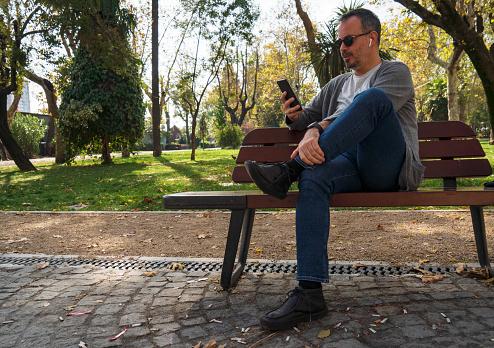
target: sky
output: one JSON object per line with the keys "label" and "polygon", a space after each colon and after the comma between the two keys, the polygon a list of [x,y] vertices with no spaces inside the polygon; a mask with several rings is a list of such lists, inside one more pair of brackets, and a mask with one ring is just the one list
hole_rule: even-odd
{"label": "sky", "polygon": [[[325,22],[334,17],[334,13],[338,7],[345,5],[349,5],[352,0],[302,0],[303,9],[308,13],[313,23],[318,23]],[[278,13],[280,4],[291,3],[294,9],[294,0],[289,1],[271,0],[253,0],[260,7],[261,14],[258,26],[262,27],[263,23],[268,23],[268,21],[264,21],[262,20],[264,16],[268,17],[272,13]],[[39,112],[39,109],[43,107],[43,103],[38,103],[36,96],[43,90],[37,85],[31,82],[30,88],[31,112]],[[382,22],[386,21],[389,14],[386,8],[378,8],[373,5],[369,5],[367,1],[364,7],[375,12]],[[166,0],[160,0],[161,4],[169,2]],[[140,0],[134,0],[138,2]]]}

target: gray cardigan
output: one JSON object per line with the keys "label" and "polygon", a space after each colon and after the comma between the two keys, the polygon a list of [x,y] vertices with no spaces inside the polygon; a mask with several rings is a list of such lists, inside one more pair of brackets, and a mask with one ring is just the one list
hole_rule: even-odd
{"label": "gray cardigan", "polygon": [[[405,160],[399,178],[399,190],[416,190],[423,179],[424,167],[420,162],[419,153],[417,125],[417,115],[415,107],[415,99],[413,83],[409,68],[402,62],[383,60],[381,66],[371,79],[370,87],[380,88],[389,96],[398,115],[402,128],[407,147]],[[297,121],[291,122],[287,117],[285,120],[290,129],[304,129],[310,124],[316,121],[331,120],[331,115],[337,110],[337,99],[346,80],[350,77],[352,73],[347,73],[331,79],[305,108],[304,112],[300,114]]]}

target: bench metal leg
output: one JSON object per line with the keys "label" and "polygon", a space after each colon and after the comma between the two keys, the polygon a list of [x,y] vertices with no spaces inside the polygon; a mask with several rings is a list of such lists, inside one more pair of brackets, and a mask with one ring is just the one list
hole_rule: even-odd
{"label": "bench metal leg", "polygon": [[[241,209],[239,210],[232,210],[224,257],[221,278],[221,286],[225,289],[231,288],[236,282],[245,268],[255,214],[255,209]],[[237,262],[235,268],[235,261],[239,244],[240,238],[241,236],[241,243]]]}
{"label": "bench metal leg", "polygon": [[494,278],[494,271],[490,264],[487,245],[485,225],[483,211],[483,206],[470,206],[470,208],[473,226],[476,244],[477,251],[480,265],[482,268],[486,266],[489,270],[490,276]]}

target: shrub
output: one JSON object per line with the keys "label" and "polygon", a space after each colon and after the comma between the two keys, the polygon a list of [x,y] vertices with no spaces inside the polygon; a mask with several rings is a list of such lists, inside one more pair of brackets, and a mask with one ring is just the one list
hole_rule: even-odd
{"label": "shrub", "polygon": [[228,125],[223,128],[217,131],[216,138],[218,145],[222,148],[236,148],[240,147],[243,138],[243,134],[240,127],[237,125]]}
{"label": "shrub", "polygon": [[11,132],[15,139],[26,155],[30,158],[32,158],[39,153],[40,140],[44,137],[45,132],[48,126],[44,125],[42,120],[35,116],[23,114],[16,114],[11,126]]}

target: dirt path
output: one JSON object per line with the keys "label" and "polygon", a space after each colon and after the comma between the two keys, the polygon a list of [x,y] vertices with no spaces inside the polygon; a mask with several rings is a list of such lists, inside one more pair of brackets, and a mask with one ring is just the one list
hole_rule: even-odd
{"label": "dirt path", "polygon": [[[14,253],[71,255],[196,257],[223,258],[229,214],[224,212],[202,213],[97,213],[12,213],[2,212],[0,216],[0,248],[6,253]],[[477,260],[472,226],[469,211],[338,211],[332,213],[330,240],[328,246],[330,259],[352,261],[381,261],[395,265],[425,260],[442,265],[450,265],[458,261],[473,262]],[[296,259],[295,216],[293,212],[277,213],[260,213],[256,215],[249,257],[275,260]],[[485,216],[489,246],[494,244],[493,222],[494,212],[487,212]]]}

